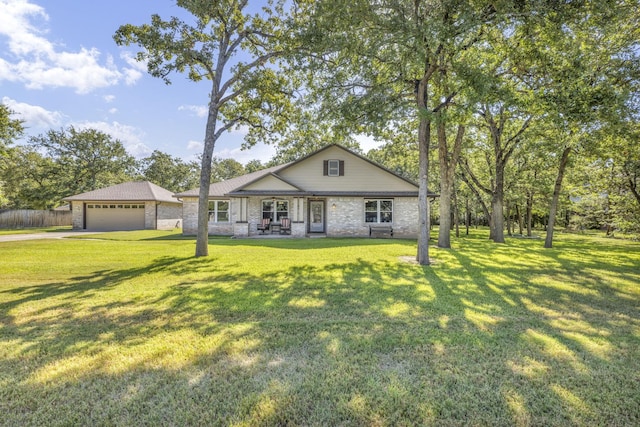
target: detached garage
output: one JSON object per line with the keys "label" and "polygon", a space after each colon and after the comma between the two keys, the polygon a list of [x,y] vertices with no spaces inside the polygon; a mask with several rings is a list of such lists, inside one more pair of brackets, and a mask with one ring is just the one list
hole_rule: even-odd
{"label": "detached garage", "polygon": [[62,200],[70,202],[73,214],[72,219],[73,229],[77,229],[101,231],[151,229],[171,229],[181,226],[182,207],[180,202],[173,198],[173,193],[150,182],[129,182],[68,197]]}

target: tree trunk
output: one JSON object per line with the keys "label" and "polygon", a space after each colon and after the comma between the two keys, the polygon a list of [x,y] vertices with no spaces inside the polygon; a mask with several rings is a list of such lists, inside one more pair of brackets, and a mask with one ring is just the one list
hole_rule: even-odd
{"label": "tree trunk", "polygon": [[563,152],[561,158],[556,181],[554,187],[554,191],[550,208],[545,242],[544,247],[547,248],[552,248],[554,225],[555,227],[555,219],[557,212],[560,192],[564,175],[566,169],[571,148],[570,147],[566,147]]}
{"label": "tree trunk", "polygon": [[516,213],[518,224],[520,237],[524,235],[524,231],[523,230],[524,228],[522,211],[520,208],[520,207],[517,203],[516,206]]}
{"label": "tree trunk", "polygon": [[513,226],[512,209],[511,204],[507,199],[506,204],[506,210],[507,230],[507,234],[510,238],[513,234]]}
{"label": "tree trunk", "polygon": [[456,192],[454,187],[453,195],[452,193],[453,199],[453,220],[455,228],[455,234],[456,238],[459,238],[460,234],[459,233],[459,212]]}
{"label": "tree trunk", "polygon": [[439,202],[439,222],[438,245],[439,248],[450,248],[451,211],[451,203],[452,191],[450,183],[442,179],[442,173],[441,175]]}
{"label": "tree trunk", "polygon": [[465,196],[466,208],[466,216],[465,220],[466,231],[466,235],[469,235],[469,230],[471,218],[471,214],[469,211],[469,201],[468,197]]}
{"label": "tree trunk", "polygon": [[495,186],[492,198],[492,207],[490,228],[491,230],[490,234],[493,241],[497,243],[505,243],[504,234],[504,214],[503,209],[504,187],[504,164],[496,161],[496,169]]}
{"label": "tree trunk", "polygon": [[438,247],[443,248],[450,248],[450,230],[452,229],[451,204],[453,196],[454,186],[455,171],[462,146],[462,141],[465,130],[465,126],[459,125],[451,154],[449,153],[446,135],[445,123],[442,118],[437,126],[440,182],[441,187],[440,196],[440,207],[439,211],[440,217],[440,221],[438,241]]}
{"label": "tree trunk", "polygon": [[428,199],[428,169],[429,155],[430,125],[430,120],[421,116],[418,135],[419,153],[419,232],[418,240],[417,261],[420,265],[430,265],[428,246],[429,244],[429,235],[430,207]]}
{"label": "tree trunk", "polygon": [[217,91],[215,85],[211,95],[209,111],[207,120],[203,154],[201,164],[200,183],[198,205],[198,227],[195,256],[197,257],[208,256],[208,212],[209,190],[211,179],[212,160],[216,139],[216,127],[218,115],[218,108],[214,102],[214,95]]}
{"label": "tree trunk", "polygon": [[534,195],[532,191],[527,194],[526,217],[527,236],[530,237],[532,236],[532,228],[533,216],[532,212]]}
{"label": "tree trunk", "polygon": [[[474,184],[471,178],[471,174],[470,170],[463,165],[462,170],[461,178],[467,185],[472,192],[476,197],[476,199],[480,206],[488,222],[491,223],[490,218],[491,218],[489,210],[480,193],[480,191]],[[479,222],[478,216],[476,211],[475,225],[477,229]]]}
{"label": "tree trunk", "polygon": [[418,82],[416,90],[416,103],[418,108],[419,122],[418,136],[419,154],[419,188],[418,192],[419,218],[419,230],[416,260],[421,265],[430,265],[429,254],[430,216],[430,205],[428,199],[428,179],[431,120],[427,114],[428,88],[428,81],[435,68],[429,66],[422,79]]}

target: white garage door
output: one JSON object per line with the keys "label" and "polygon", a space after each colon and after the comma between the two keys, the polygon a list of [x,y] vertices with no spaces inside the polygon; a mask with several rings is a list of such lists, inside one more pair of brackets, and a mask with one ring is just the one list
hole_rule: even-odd
{"label": "white garage door", "polygon": [[145,228],[145,204],[104,204],[88,203],[86,206],[86,229],[91,230],[107,231],[112,230],[136,230]]}

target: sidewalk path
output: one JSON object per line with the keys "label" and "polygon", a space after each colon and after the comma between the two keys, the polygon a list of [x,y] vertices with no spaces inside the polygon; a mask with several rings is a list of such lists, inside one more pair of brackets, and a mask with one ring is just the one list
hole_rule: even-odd
{"label": "sidewalk path", "polygon": [[47,232],[24,234],[16,234],[0,235],[0,242],[7,242],[28,240],[47,239],[58,239],[65,238],[71,236],[83,234],[96,234],[102,232],[80,231],[71,231],[67,232]]}

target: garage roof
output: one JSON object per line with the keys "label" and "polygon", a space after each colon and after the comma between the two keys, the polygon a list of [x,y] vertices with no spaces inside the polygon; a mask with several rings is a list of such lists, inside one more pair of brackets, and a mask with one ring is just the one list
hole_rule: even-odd
{"label": "garage roof", "polygon": [[172,197],[173,193],[148,181],[142,181],[138,182],[127,182],[104,188],[71,196],[63,199],[65,201],[152,201],[176,203],[176,199]]}

